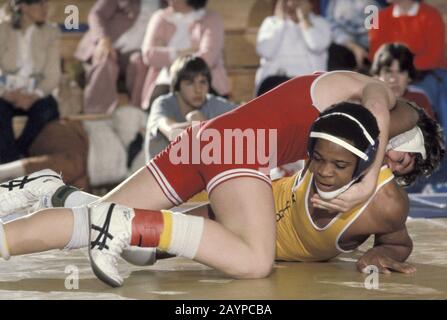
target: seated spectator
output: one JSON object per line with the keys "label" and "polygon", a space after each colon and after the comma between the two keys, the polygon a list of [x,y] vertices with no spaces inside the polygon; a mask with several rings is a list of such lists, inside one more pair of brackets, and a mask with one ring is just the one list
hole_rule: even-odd
{"label": "seated spectator", "polygon": [[379,28],[370,30],[369,34],[370,42],[370,57],[371,59],[382,44],[396,42],[405,44],[415,55],[414,62],[416,69],[420,71],[421,79],[413,84],[419,87],[425,91],[443,126],[447,123],[447,70],[445,70],[447,63],[445,56],[445,27],[442,16],[436,8],[420,1],[412,0],[388,0],[393,4],[379,12]]}
{"label": "seated spectator", "polygon": [[144,157],[141,152],[136,157],[128,152],[133,141],[137,141],[142,129],[144,136],[146,113],[138,108],[129,106],[117,108],[113,115],[112,119],[83,121],[69,120],[56,120],[47,124],[36,138],[30,148],[29,157],[6,164],[0,165],[0,181],[5,181],[20,176],[48,168],[62,174],[65,180],[78,188],[88,191],[90,186],[108,185],[120,182],[140,166],[144,164]]}
{"label": "seated spectator", "polygon": [[186,54],[193,54],[204,59],[210,68],[212,76],[211,92],[224,97],[229,96],[229,83],[224,65],[223,55],[224,43],[224,29],[222,20],[218,14],[205,8],[207,0],[168,0],[169,6],[156,12],[149,22],[142,47],[143,60],[149,69],[144,86],[142,100],[144,109],[149,108],[156,97],[169,92],[170,81],[169,68],[172,62],[179,56]]}
{"label": "seated spectator", "polygon": [[446,66],[445,51],[445,28],[442,16],[438,10],[431,5],[415,0],[389,0],[392,5],[379,11],[379,28],[369,30],[370,48],[369,56],[372,61],[376,52],[383,44],[396,42],[405,44],[411,52],[415,53],[414,63],[417,70],[430,70]]}
{"label": "seated spectator", "polygon": [[100,113],[111,113],[118,104],[118,83],[125,83],[123,90],[129,95],[131,105],[141,106],[141,93],[147,69],[143,63],[140,51],[146,26],[151,16],[159,7],[159,0],[98,0],[92,8],[88,16],[89,30],[80,41],[74,57],[83,62],[85,73],[84,112],[89,114]]}
{"label": "seated spectator", "polygon": [[256,95],[259,95],[259,88],[264,86],[270,88],[274,85],[264,85],[261,83],[272,81],[277,82],[277,76],[289,78],[318,71],[323,71],[327,70],[328,49],[331,37],[329,24],[325,19],[312,13],[312,9],[308,0],[279,0],[276,4],[274,15],[265,18],[259,30],[257,38],[257,53],[261,57],[260,66],[256,74],[255,85]]}
{"label": "seated spectator", "polygon": [[[48,9],[46,0],[13,0],[11,4],[11,20],[0,23],[0,163],[5,163],[16,160],[27,154],[30,145],[46,123],[59,117],[57,101],[53,98],[52,93],[58,86],[61,74],[60,65],[59,40],[59,30],[46,22]],[[13,116],[26,115],[28,119],[25,128],[16,141],[13,130],[12,123]]]}
{"label": "seated spectator", "polygon": [[172,76],[171,93],[158,97],[154,102],[151,108],[148,120],[145,142],[145,150],[148,150],[149,160],[165,148],[180,133],[192,124],[192,121],[202,121],[216,117],[228,111],[232,110],[235,106],[225,99],[209,93],[210,83],[212,83],[211,73],[206,63],[202,58],[189,55],[177,59],[173,64],[170,71]]}
{"label": "seated spectator", "polygon": [[368,36],[368,31],[365,26],[365,8],[372,5],[378,7],[378,3],[374,0],[338,0],[336,1],[330,1],[325,11],[325,16],[331,26],[331,30],[333,41],[329,49],[328,70],[355,70],[362,71],[369,67],[368,56],[368,49],[369,45]]}
{"label": "seated spectator", "polygon": [[397,97],[401,97],[414,102],[425,110],[430,116],[435,117],[430,102],[425,93],[409,85],[416,77],[416,70],[413,63],[414,54],[405,46],[397,43],[393,43],[391,44],[385,44],[376,52],[370,72],[372,76],[376,77],[388,84]]}

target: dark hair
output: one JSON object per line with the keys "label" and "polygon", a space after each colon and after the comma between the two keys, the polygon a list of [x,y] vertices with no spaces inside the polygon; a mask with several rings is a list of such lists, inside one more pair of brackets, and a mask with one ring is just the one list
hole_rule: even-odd
{"label": "dark hair", "polygon": [[323,116],[335,113],[342,113],[347,114],[359,121],[370,135],[374,141],[378,138],[380,131],[375,116],[367,109],[361,105],[348,102],[342,102],[332,106],[323,112],[313,126],[314,131],[322,132],[344,139],[351,141],[358,150],[366,151],[370,145],[370,143],[365,136],[362,129],[354,122],[345,116],[339,115],[335,115],[328,117]]}
{"label": "dark hair", "polygon": [[[22,13],[20,7],[21,4],[31,5],[33,4],[42,2],[48,0],[10,0],[11,16],[11,22],[14,29],[21,29],[21,23]],[[41,23],[36,23],[37,26],[41,26],[43,24]]]}
{"label": "dark hair", "polygon": [[196,10],[203,8],[207,5],[207,0],[186,0],[187,5],[195,9]]}
{"label": "dark hair", "polygon": [[[358,104],[343,102],[334,105],[322,113],[312,126],[311,132],[318,132],[328,134],[335,137],[349,141],[358,149],[362,151],[367,155],[367,159],[359,158],[353,174],[353,179],[358,179],[365,173],[375,160],[378,147],[379,128],[375,117],[369,110]],[[317,142],[317,138],[310,137],[308,144],[308,155],[312,158],[314,148]],[[371,139],[368,139],[364,130],[370,135]],[[374,143],[369,141],[372,139]]]}
{"label": "dark hair", "polygon": [[196,56],[190,55],[186,55],[178,58],[174,61],[172,65],[170,70],[171,76],[171,91],[175,92],[180,90],[180,82],[184,80],[190,80],[194,79],[197,75],[203,75],[207,80],[211,88],[211,72],[206,62],[201,58]]}
{"label": "dark hair", "polygon": [[398,43],[389,43],[381,46],[375,55],[370,72],[372,76],[379,76],[382,68],[391,66],[394,60],[398,61],[399,65],[401,71],[407,71],[410,78],[413,80],[417,77],[417,73],[416,69],[414,65],[414,55],[405,45]]}
{"label": "dark hair", "polygon": [[290,77],[283,75],[274,75],[276,76],[272,76],[268,77],[262,81],[258,88],[256,93],[256,97],[257,97],[273,89],[283,83],[291,79]]}
{"label": "dark hair", "polygon": [[436,171],[439,169],[442,160],[445,154],[445,145],[443,133],[443,130],[439,124],[426,113],[424,109],[411,102],[408,103],[419,113],[419,118],[417,125],[422,131],[424,138],[424,145],[427,155],[425,161],[419,153],[415,155],[415,165],[413,171],[404,175],[396,176],[396,182],[400,185],[405,187],[414,184],[415,182],[423,177],[429,177]]}

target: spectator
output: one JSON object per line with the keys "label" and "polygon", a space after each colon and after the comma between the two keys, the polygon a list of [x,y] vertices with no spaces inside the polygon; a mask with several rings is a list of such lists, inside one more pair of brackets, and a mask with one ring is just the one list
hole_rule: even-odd
{"label": "spectator", "polygon": [[211,73],[205,61],[202,58],[189,55],[178,58],[173,64],[171,68],[172,81],[171,88],[171,93],[158,97],[154,102],[150,112],[147,127],[145,143],[145,150],[148,150],[149,160],[161,151],[182,131],[191,125],[192,121],[202,121],[213,118],[233,109],[234,105],[223,98],[209,94],[210,83],[212,83]]}
{"label": "spectator", "polygon": [[308,0],[279,0],[275,6],[275,15],[265,18],[261,26],[257,38],[257,51],[261,59],[255,82],[256,95],[259,95],[259,87],[266,87],[270,88],[275,85],[269,85],[268,82],[276,83],[279,76],[288,78],[318,71],[323,71],[327,70],[328,49],[330,42],[330,28],[328,23],[320,16],[314,14]]}
{"label": "spectator", "polygon": [[381,45],[385,43],[398,42],[407,46],[410,51],[414,53],[414,64],[420,75],[419,80],[414,82],[414,85],[425,91],[443,127],[447,125],[447,70],[444,69],[447,65],[445,57],[445,28],[442,16],[437,9],[427,4],[420,1],[412,0],[389,0],[392,5],[380,11],[379,16],[380,25],[378,29],[371,29],[369,34],[370,40],[370,57],[372,58],[375,53]]}
{"label": "spectator", "polygon": [[219,15],[205,8],[207,0],[170,0],[167,9],[161,9],[155,13],[148,25],[142,49],[144,62],[148,65],[149,69],[144,86],[142,99],[144,108],[148,108],[158,95],[169,93],[170,78],[168,70],[172,62],[179,56],[190,53],[204,59],[211,70],[212,78],[211,91],[222,96],[229,96],[229,84],[223,60],[224,36],[223,23]]}
{"label": "spectator", "polygon": [[137,140],[142,128],[144,131],[146,115],[141,109],[129,106],[117,108],[114,112],[112,119],[90,121],[62,120],[52,121],[46,125],[30,147],[29,157],[6,164],[0,165],[0,182],[37,171],[49,168],[63,175],[64,179],[78,188],[88,191],[90,186],[99,186],[119,182],[132,172],[136,161],[139,167],[144,164],[144,156],[130,157],[129,149],[133,141]]}
{"label": "spectator", "polygon": [[333,41],[329,49],[329,53],[328,70],[356,70],[361,71],[368,67],[368,50],[369,44],[368,35],[368,31],[365,27],[365,8],[372,5],[377,7],[378,3],[374,0],[339,0],[337,1],[330,1],[325,11],[325,16],[331,26],[331,30]]}
{"label": "spectator", "polygon": [[[42,129],[46,123],[59,117],[58,105],[51,93],[58,87],[61,74],[60,65],[59,40],[59,33],[57,28],[47,23],[47,13],[48,9],[46,0],[13,0],[11,4],[12,15],[11,20],[0,23],[0,71],[1,75],[0,84],[0,163],[5,163],[16,160],[25,155],[33,140]],[[28,119],[22,134],[15,140],[12,125],[12,118],[18,115],[26,115]]]}
{"label": "spectator", "polygon": [[111,113],[118,104],[118,85],[123,79],[125,83],[125,90],[130,98],[131,105],[141,106],[141,93],[147,68],[143,64],[140,50],[144,35],[145,28],[151,16],[159,7],[159,0],[98,0],[92,8],[89,14],[89,30],[82,39],[75,53],[75,57],[82,62],[85,70],[86,85],[84,93],[84,113]]}
{"label": "spectator", "polygon": [[415,55],[414,63],[417,70],[430,70],[446,66],[445,55],[445,29],[442,16],[437,9],[427,4],[420,1],[412,0],[389,0],[392,5],[379,11],[379,28],[370,30],[369,34],[370,42],[370,50],[369,55],[371,62],[376,52],[383,44],[397,42],[405,44]]}
{"label": "spectator", "polygon": [[425,110],[430,116],[434,117],[433,111],[430,102],[425,93],[409,85],[416,78],[416,70],[413,63],[414,56],[406,46],[396,43],[383,45],[376,53],[373,62],[371,70],[371,75],[389,84],[391,90],[395,93],[396,97],[402,97],[417,104]]}

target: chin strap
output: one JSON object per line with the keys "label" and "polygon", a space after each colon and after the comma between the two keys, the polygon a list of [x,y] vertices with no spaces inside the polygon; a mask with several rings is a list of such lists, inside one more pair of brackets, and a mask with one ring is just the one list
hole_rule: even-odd
{"label": "chin strap", "polygon": [[353,180],[347,184],[338,189],[333,191],[327,192],[320,190],[314,182],[314,185],[316,189],[319,196],[324,200],[331,200],[335,198],[347,190],[353,184],[358,180],[356,179],[357,180]]}

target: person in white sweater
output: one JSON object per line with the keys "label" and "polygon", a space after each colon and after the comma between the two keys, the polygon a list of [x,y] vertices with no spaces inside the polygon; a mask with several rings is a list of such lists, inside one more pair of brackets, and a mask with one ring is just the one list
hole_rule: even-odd
{"label": "person in white sweater", "polygon": [[[278,0],[275,9],[274,15],[265,18],[259,30],[257,37],[257,52],[261,59],[259,68],[256,75],[255,86],[257,94],[265,92],[265,87],[269,88],[277,84],[276,78],[284,79],[311,73],[315,71],[327,71],[328,50],[331,40],[330,24],[322,17],[313,13],[311,6],[308,0]],[[263,90],[258,92],[262,84]]]}

